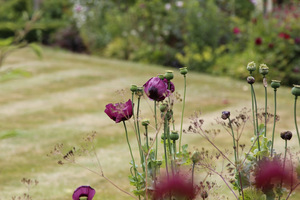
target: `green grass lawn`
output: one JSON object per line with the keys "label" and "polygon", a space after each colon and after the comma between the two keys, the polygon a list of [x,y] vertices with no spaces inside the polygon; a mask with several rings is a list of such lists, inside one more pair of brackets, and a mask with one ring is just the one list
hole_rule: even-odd
{"label": "green grass lawn", "polygon": [[[130,155],[128,149],[122,124],[116,124],[104,114],[104,105],[130,99],[131,95],[129,88],[131,84],[143,85],[149,78],[165,71],[164,67],[99,58],[91,56],[74,54],[55,49],[44,48],[43,54],[44,58],[40,60],[30,51],[24,49],[8,57],[0,73],[0,200],[6,200],[24,193],[28,189],[19,181],[24,177],[38,180],[39,184],[30,190],[33,199],[42,200],[70,199],[74,190],[81,185],[90,185],[96,189],[95,200],[105,199],[109,200],[132,199],[127,195],[117,190],[105,180],[78,166],[70,165],[57,165],[57,159],[47,156],[56,143],[63,143],[69,148],[79,145],[86,134],[97,131],[96,150],[101,162],[105,175],[120,187],[129,192],[133,189],[129,184],[127,178],[129,170]],[[241,81],[190,72],[188,74],[186,108],[184,123],[186,129],[189,124],[189,117],[196,111],[201,111],[205,123],[205,127],[209,129],[214,119],[220,116],[223,110],[229,110],[234,114],[237,109],[251,106],[249,86],[245,81]],[[280,131],[289,130],[295,133],[295,127],[293,121],[293,105],[294,97],[290,94],[290,88],[281,87],[278,93],[278,113],[281,118],[276,128],[277,138],[275,142],[275,148],[281,153],[284,148],[284,143],[279,137]],[[188,143],[191,152],[196,148],[208,147],[207,143],[198,135],[184,135],[183,143]],[[223,131],[215,139],[215,143],[219,145],[221,149],[231,149],[232,139]],[[141,117],[149,118],[153,124],[151,105],[154,103],[143,97]],[[93,157],[80,157],[78,162],[93,169],[98,170],[97,163]],[[178,71],[174,70],[176,90],[183,95],[183,78]],[[262,108],[264,104],[264,94],[262,85],[258,82],[255,86],[258,98],[258,105]],[[174,109],[176,128],[179,129],[181,103],[177,103]],[[270,112],[273,112],[273,92],[269,86],[269,100]],[[129,126],[130,136],[137,157],[137,148],[131,126]],[[245,132],[243,141],[248,142],[253,133],[251,129]],[[298,150],[297,139],[295,134],[293,138],[290,143],[292,148]],[[229,200],[234,198],[223,185],[218,191],[229,195]],[[271,123],[267,134],[271,134]],[[218,182],[222,183],[216,176]]]}

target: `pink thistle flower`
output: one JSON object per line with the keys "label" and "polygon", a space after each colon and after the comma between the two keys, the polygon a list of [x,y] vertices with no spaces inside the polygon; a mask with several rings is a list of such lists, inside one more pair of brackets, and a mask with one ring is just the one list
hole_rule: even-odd
{"label": "pink thistle flower", "polygon": [[106,108],[104,112],[114,121],[117,123],[130,119],[133,114],[132,102],[130,99],[125,103],[119,103],[113,104],[111,103],[106,105]]}
{"label": "pink thistle flower", "polygon": [[240,30],[238,27],[234,27],[233,29],[233,33],[236,35],[240,34],[241,31]]}
{"label": "pink thistle flower", "polygon": [[81,196],[82,197],[87,197],[87,200],[92,200],[95,194],[95,190],[89,186],[81,186],[77,188],[74,192],[72,196],[73,200],[79,200]]}
{"label": "pink thistle flower", "polygon": [[191,180],[187,179],[187,177],[182,175],[176,174],[176,175],[169,177],[170,178],[165,177],[157,184],[155,189],[154,192],[154,200],[165,199],[163,198],[168,197],[171,195],[177,199],[177,198],[181,198],[191,200],[195,198],[196,196],[196,191],[193,186]]}
{"label": "pink thistle flower", "polygon": [[255,44],[257,45],[261,45],[263,41],[262,42],[262,38],[259,37],[255,39]]}

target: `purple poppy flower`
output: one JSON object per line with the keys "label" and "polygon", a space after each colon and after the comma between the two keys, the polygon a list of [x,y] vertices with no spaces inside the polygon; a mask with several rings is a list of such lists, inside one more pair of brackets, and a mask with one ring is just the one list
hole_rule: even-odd
{"label": "purple poppy flower", "polygon": [[[175,90],[175,88],[174,84],[170,81],[170,91],[173,93]],[[168,81],[165,77],[163,81],[167,84],[167,89],[168,87]]]}
{"label": "purple poppy flower", "polygon": [[167,85],[164,81],[157,77],[154,77],[150,79],[143,85],[144,87],[144,91],[145,93],[150,99],[158,101],[162,101],[168,96],[170,91],[168,90]]}
{"label": "purple poppy flower", "polygon": [[104,112],[113,120],[117,123],[130,119],[133,114],[132,102],[130,99],[125,103],[119,103],[113,104],[111,103],[106,105],[106,108]]}
{"label": "purple poppy flower", "polygon": [[81,196],[82,197],[87,197],[87,200],[92,200],[95,194],[95,190],[92,187],[88,186],[81,186],[77,188],[74,192],[72,196],[73,200],[79,200]]}

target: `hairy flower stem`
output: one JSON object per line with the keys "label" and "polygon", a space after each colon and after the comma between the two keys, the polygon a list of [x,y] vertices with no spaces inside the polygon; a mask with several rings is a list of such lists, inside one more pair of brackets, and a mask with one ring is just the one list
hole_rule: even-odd
{"label": "hairy flower stem", "polygon": [[[268,115],[267,110],[267,83],[264,84],[265,92],[265,122],[264,126],[265,124],[265,130],[264,135],[266,138],[267,128],[267,113]],[[264,75],[264,79],[266,83],[266,79]]]}
{"label": "hairy flower stem", "polygon": [[168,120],[166,115],[165,113],[164,120],[164,140],[163,138],[164,152],[165,159],[166,171],[168,180],[169,180],[168,165],[167,151],[166,146],[166,140],[168,136],[167,137],[168,125]]}
{"label": "hairy flower stem", "polygon": [[184,92],[183,101],[181,117],[180,133],[179,142],[179,153],[181,153],[181,141],[182,137],[183,125],[183,119],[185,107],[185,103],[186,91],[186,75],[184,75]]}
{"label": "hairy flower stem", "polygon": [[143,170],[144,173],[145,171],[144,155],[143,153],[141,139],[139,125],[139,113],[140,101],[141,97],[139,95],[138,99],[137,112],[137,121],[136,119],[137,129],[138,139],[139,145],[138,145],[140,149],[139,148],[140,152],[141,162]]}
{"label": "hairy flower stem", "polygon": [[[124,120],[123,122],[123,126],[124,124],[126,138],[128,146],[132,160],[133,164],[134,171],[135,177],[136,180],[137,178],[137,171],[135,163],[134,156],[133,156],[131,147],[128,136],[127,128]],[[138,191],[140,189],[138,185],[136,186],[137,188]],[[140,200],[140,195],[139,198]]]}
{"label": "hairy flower stem", "polygon": [[253,86],[254,85],[251,85],[251,89],[253,93],[254,104],[255,108],[255,113],[256,127],[256,135],[258,139],[257,138],[258,147],[259,152],[260,150],[260,145],[259,136],[260,138],[259,134],[258,125],[257,110],[257,104],[255,92]]}
{"label": "hairy flower stem", "polygon": [[272,138],[271,153],[271,157],[273,156],[273,152],[274,138],[275,129],[276,121],[276,117],[277,105],[276,94],[277,90],[278,89],[274,88],[274,120],[273,125]]}
{"label": "hairy flower stem", "polygon": [[296,113],[297,105],[296,106],[297,102],[297,97],[299,96],[295,96],[294,107],[294,118],[296,130],[298,138],[299,144],[300,147],[300,139],[297,123],[297,117]]}

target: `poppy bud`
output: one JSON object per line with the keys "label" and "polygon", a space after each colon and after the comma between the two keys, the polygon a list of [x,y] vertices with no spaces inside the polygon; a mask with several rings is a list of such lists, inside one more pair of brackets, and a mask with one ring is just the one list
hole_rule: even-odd
{"label": "poppy bud", "polygon": [[143,96],[143,87],[137,87],[136,94],[136,95],[140,97]]}
{"label": "poppy bud", "polygon": [[165,77],[168,81],[172,80],[174,78],[173,71],[171,70],[166,70]]}
{"label": "poppy bud", "polygon": [[156,76],[162,80],[164,80],[165,77],[164,74],[159,74]]}
{"label": "poppy bud", "polygon": [[177,131],[172,131],[170,137],[170,139],[174,141],[179,139],[179,135]]}
{"label": "poppy bud", "polygon": [[144,126],[148,126],[150,123],[149,119],[143,119],[141,122],[142,125]]}
{"label": "poppy bud", "polygon": [[280,83],[281,81],[276,80],[272,80],[271,85],[272,88],[276,89],[280,87]]}
{"label": "poppy bud", "polygon": [[137,90],[137,85],[132,84],[130,88],[130,89],[132,92],[136,92]]}
{"label": "poppy bud", "polygon": [[250,62],[249,62],[247,66],[247,69],[250,73],[256,70],[256,65],[254,61]]}
{"label": "poppy bud", "polygon": [[208,194],[207,191],[203,191],[201,194],[202,199],[204,199],[208,198]]}
{"label": "poppy bud", "polygon": [[182,75],[186,75],[188,72],[187,67],[181,67],[183,68],[179,68],[180,72]]}
{"label": "poppy bud", "polygon": [[163,103],[159,105],[161,106],[159,107],[161,112],[165,112],[168,108],[168,104],[167,103]]}
{"label": "poppy bud", "polygon": [[230,116],[230,112],[228,111],[223,111],[221,117],[224,121],[225,120],[229,118]]}
{"label": "poppy bud", "polygon": [[195,151],[192,155],[191,160],[192,158],[192,161],[194,164],[200,161],[201,159],[201,155],[199,151]]}
{"label": "poppy bud", "polygon": [[266,75],[268,74],[269,70],[269,69],[266,64],[261,64],[259,67],[259,73],[265,76]]}
{"label": "poppy bud", "polygon": [[292,132],[290,131],[284,131],[286,132],[282,132],[280,135],[283,140],[290,140],[292,137]]}
{"label": "poppy bud", "polygon": [[252,85],[254,82],[255,84],[255,78],[252,76],[248,76],[247,78],[247,82]]}
{"label": "poppy bud", "polygon": [[293,87],[291,92],[293,92],[291,93],[297,97],[298,96],[300,96],[300,85],[292,85],[295,87]]}

